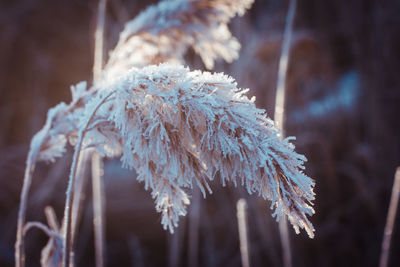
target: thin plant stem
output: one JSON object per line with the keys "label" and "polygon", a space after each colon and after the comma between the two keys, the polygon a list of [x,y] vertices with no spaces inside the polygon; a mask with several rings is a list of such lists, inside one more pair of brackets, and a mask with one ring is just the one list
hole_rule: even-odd
{"label": "thin plant stem", "polygon": [[[95,240],[95,245],[96,267],[103,267],[105,260],[105,222],[104,209],[105,205],[104,203],[105,195],[102,175],[103,171],[103,160],[97,152],[93,152],[91,157],[92,177],[93,201],[93,220]],[[97,83],[101,78],[104,52],[104,34],[106,11],[107,0],[99,0],[98,8],[96,32],[95,33],[95,45],[93,71],[93,84]]]}
{"label": "thin plant stem", "polygon": [[63,234],[63,247],[64,251],[63,256],[63,267],[69,267],[70,261],[70,255],[72,251],[71,242],[72,233],[71,235],[72,221],[71,219],[72,215],[72,204],[74,196],[74,186],[76,178],[78,164],[81,153],[82,145],[85,134],[88,127],[93,117],[99,108],[115,91],[112,91],[104,97],[96,107],[88,119],[86,125],[79,131],[77,144],[76,144],[71,167],[69,179],[68,186],[66,194],[66,202],[64,212],[64,218],[63,227],[64,225]]}
{"label": "thin plant stem", "polygon": [[24,228],[26,215],[26,211],[28,195],[35,167],[36,157],[37,153],[31,149],[28,154],[23,184],[19,209],[18,214],[17,231],[15,249],[15,261],[16,267],[24,267],[25,263],[24,240]]}
{"label": "thin plant stem", "polygon": [[[281,138],[283,139],[285,134],[284,128],[285,118],[285,99],[286,79],[289,60],[294,18],[295,14],[296,6],[296,0],[290,0],[289,6],[286,18],[284,33],[283,37],[282,48],[279,62],[278,79],[277,83],[276,94],[275,110],[274,117],[276,126],[280,131]],[[279,221],[279,229],[282,247],[283,259],[283,265],[286,267],[291,267],[292,263],[291,259],[292,259],[291,253],[290,242],[288,231],[287,221],[285,217],[282,217]]]}
{"label": "thin plant stem", "polygon": [[93,223],[93,207],[92,203],[88,202],[84,204],[84,209],[87,211],[85,216],[82,219],[82,223],[81,227],[82,229],[80,232],[79,239],[79,243],[76,243],[76,248],[77,250],[74,259],[78,262],[82,259],[85,253],[86,249],[87,248],[92,235],[91,231]]}
{"label": "thin plant stem", "polygon": [[44,224],[40,222],[29,222],[25,224],[24,229],[24,233],[25,233],[31,229],[31,228],[35,227],[41,230],[45,233],[50,237],[57,236],[58,234],[58,233],[50,229]]}
{"label": "thin plant stem", "polygon": [[26,214],[28,196],[37,159],[39,153],[42,145],[45,139],[47,133],[51,125],[52,119],[48,119],[44,127],[32,138],[26,162],[26,167],[24,175],[23,186],[21,194],[21,198],[18,212],[17,231],[15,247],[15,261],[16,267],[24,267],[25,265],[24,237],[24,229]]}
{"label": "thin plant stem", "polygon": [[247,204],[245,199],[242,198],[238,200],[237,205],[237,213],[238,227],[239,235],[240,247],[242,266],[245,267],[250,267],[249,252],[248,235],[247,214]]}
{"label": "thin plant stem", "polygon": [[[87,182],[88,182],[87,169],[90,160],[91,154],[91,150],[84,150],[78,163],[77,176],[76,181],[74,187],[74,194],[75,196],[73,200],[72,207],[72,213],[71,218],[72,222],[71,231],[71,247],[75,250],[75,243],[76,235],[78,231],[78,227],[82,213],[83,205],[85,198],[85,194],[84,194]],[[74,262],[75,257],[73,253],[71,255],[71,262]]]}
{"label": "thin plant stem", "polygon": [[59,223],[58,223],[54,209],[50,206],[46,206],[44,212],[45,210],[45,214],[47,221],[47,222],[50,228],[51,229],[56,232],[59,232],[60,230]]}
{"label": "thin plant stem", "polygon": [[279,63],[278,77],[276,91],[276,97],[274,117],[275,122],[277,127],[281,132],[281,136],[284,137],[285,108],[285,102],[286,80],[287,72],[289,60],[290,52],[290,48],[292,36],[294,16],[295,16],[296,4],[296,0],[290,0],[289,8],[286,19],[281,52]]}
{"label": "thin plant stem", "polygon": [[97,152],[93,152],[92,157],[92,176],[93,198],[93,222],[94,226],[95,246],[96,266],[100,267],[104,266],[105,256],[105,246],[104,248],[105,240],[105,234],[104,201],[104,195],[105,197],[104,186],[102,176],[103,166],[102,168],[103,162],[100,156]]}
{"label": "thin plant stem", "polygon": [[388,213],[386,221],[386,225],[384,231],[381,253],[380,262],[379,267],[387,267],[388,265],[389,256],[391,240],[392,235],[397,211],[398,203],[400,195],[400,167],[398,167],[396,171],[394,181]]}
{"label": "thin plant stem", "polygon": [[102,71],[103,60],[104,50],[104,39],[105,17],[107,0],[99,0],[98,9],[97,19],[97,23],[95,35],[95,49],[94,53],[93,76],[93,81],[96,82],[100,80],[101,79]]}

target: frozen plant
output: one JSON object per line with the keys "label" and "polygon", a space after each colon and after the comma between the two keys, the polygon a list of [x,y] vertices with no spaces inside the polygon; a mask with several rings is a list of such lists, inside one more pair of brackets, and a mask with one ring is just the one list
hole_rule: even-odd
{"label": "frozen plant", "polygon": [[267,118],[264,110],[256,109],[253,97],[250,101],[245,95],[247,90],[238,89],[233,78],[224,75],[190,70],[181,65],[169,64],[157,65],[164,62],[183,63],[183,56],[190,47],[201,57],[207,68],[212,68],[217,58],[222,58],[229,62],[237,58],[240,45],[227,28],[228,21],[237,14],[241,16],[254,0],[173,0],[162,2],[145,10],[136,18],[127,24],[103,71],[102,77],[89,89],[84,81],[71,87],[72,99],[70,104],[61,103],[49,111],[45,126],[32,138],[30,151],[28,155],[18,219],[16,250],[17,266],[24,266],[24,230],[29,224],[25,224],[26,203],[35,163],[40,160],[51,162],[63,155],[67,141],[76,147],[70,174],[63,224],[57,236],[57,247],[62,240],[63,265],[68,266],[71,248],[71,206],[74,196],[73,190],[77,174],[77,167],[81,153],[86,149],[94,149],[106,157],[121,156],[122,166],[136,169],[139,181],[144,182],[145,188],[152,191],[157,211],[162,213],[162,225],[172,233],[178,224],[179,216],[186,215],[186,207],[189,203],[188,189],[198,186],[204,195],[211,190],[209,184],[216,176],[224,186],[229,183],[245,186],[250,195],[254,193],[271,201],[277,221],[286,215],[297,232],[303,227],[312,238],[314,229],[307,216],[313,214],[312,202],[314,182],[303,173],[305,157],[296,153],[289,137],[282,140],[272,121]]}
{"label": "frozen plant", "polygon": [[[123,74],[131,67],[138,67],[170,61],[183,63],[183,55],[190,46],[200,55],[208,68],[212,68],[215,60],[220,56],[229,62],[237,58],[240,45],[235,38],[231,36],[227,24],[236,14],[241,15],[251,6],[253,0],[176,0],[172,1],[161,1],[158,5],[150,7],[126,25],[125,29],[121,35],[117,47],[112,51],[102,75],[107,79]],[[62,157],[67,140],[76,142],[78,127],[78,123],[88,99],[97,94],[99,87],[95,85],[87,90],[86,83],[82,82],[77,85],[71,87],[73,100],[70,104],[61,103],[49,111],[45,125],[31,140],[31,146],[27,158],[18,216],[15,259],[16,265],[21,267],[25,265],[24,244],[24,231],[27,201],[36,162],[41,160],[53,162],[58,157]]]}
{"label": "frozen plant", "polygon": [[244,95],[249,90],[242,90],[237,88],[233,78],[220,73],[216,74],[197,71],[192,72],[180,65],[162,64],[138,69],[133,69],[123,76],[103,83],[99,92],[85,107],[84,115],[81,119],[79,139],[75,149],[78,154],[85,147],[94,147],[105,156],[112,157],[121,154],[122,165],[136,170],[138,174],[137,180],[144,182],[146,189],[150,189],[156,201],[156,210],[162,213],[162,224],[172,232],[177,225],[179,216],[186,214],[186,205],[190,203],[185,188],[192,188],[196,184],[205,196],[207,191],[212,192],[208,183],[217,176],[224,187],[228,183],[245,186],[249,194],[255,194],[272,201],[271,208],[275,208],[274,216],[278,219],[286,215],[297,232],[303,227],[312,238],[314,229],[306,216],[314,213],[311,203],[314,198],[313,188],[314,182],[303,173],[305,157],[294,152],[294,146],[290,142],[291,138],[281,139],[271,120],[266,117],[265,111],[255,107],[254,98],[249,99]]}

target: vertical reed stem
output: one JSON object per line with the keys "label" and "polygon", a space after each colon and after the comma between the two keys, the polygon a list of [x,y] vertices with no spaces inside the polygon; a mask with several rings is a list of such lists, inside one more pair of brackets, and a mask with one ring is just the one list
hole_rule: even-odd
{"label": "vertical reed stem", "polygon": [[103,167],[103,162],[100,156],[97,152],[93,152],[92,157],[92,176],[93,198],[93,220],[95,240],[95,246],[96,266],[100,267],[104,266],[105,258],[105,228],[104,205],[104,196],[105,198],[104,186],[102,177]]}
{"label": "vertical reed stem", "polygon": [[281,132],[281,136],[284,137],[285,108],[285,99],[286,79],[290,52],[291,38],[292,40],[293,23],[295,14],[296,4],[296,0],[290,0],[289,8],[286,19],[286,23],[284,31],[282,48],[279,63],[278,78],[276,92],[276,98],[274,118],[277,127]]}
{"label": "vertical reed stem", "polygon": [[[85,150],[82,154],[78,163],[77,170],[77,178],[74,187],[74,192],[75,196],[73,200],[72,206],[71,221],[72,221],[71,228],[71,247],[73,248],[73,252],[75,248],[75,243],[76,235],[78,231],[78,227],[83,208],[83,204],[85,197],[84,193],[85,191],[88,178],[87,173],[87,169],[88,165],[91,155],[91,151]],[[70,261],[75,263],[75,254],[71,252],[71,257]]]}
{"label": "vertical reed stem", "polygon": [[94,83],[95,83],[101,79],[102,71],[103,60],[104,50],[104,39],[105,17],[107,0],[99,0],[97,19],[97,22],[95,34],[94,59],[93,70],[93,79]]}
{"label": "vertical reed stem", "polygon": [[396,216],[398,203],[400,195],[400,167],[398,167],[395,174],[394,183],[392,189],[392,193],[388,213],[386,221],[386,225],[384,231],[381,253],[380,262],[379,267],[387,267],[388,265],[389,256],[391,240],[395,220]]}
{"label": "vertical reed stem", "polygon": [[[104,203],[105,194],[102,176],[103,170],[103,160],[97,152],[93,152],[92,157],[92,174],[93,196],[93,209],[94,215],[93,223],[94,227],[95,243],[96,267],[103,267],[105,260],[105,232]],[[96,31],[95,34],[95,45],[93,71],[93,82],[94,84],[100,81],[102,73],[103,58],[104,52],[104,36],[105,20],[107,0],[99,0]]]}
{"label": "vertical reed stem", "polygon": [[[286,79],[289,59],[294,17],[296,8],[296,0],[290,0],[289,7],[286,19],[283,40],[282,49],[280,58],[279,63],[278,78],[276,92],[275,114],[274,115],[276,126],[281,132],[281,138],[284,138],[285,133],[284,129],[285,115],[285,97]],[[287,222],[285,217],[280,219],[279,224],[279,228],[280,234],[283,253],[283,262],[285,267],[291,267],[292,265],[291,258],[292,260],[290,244]]]}
{"label": "vertical reed stem", "polygon": [[238,228],[239,232],[240,248],[242,264],[243,267],[250,267],[249,252],[248,236],[247,217],[247,205],[246,200],[242,198],[238,200],[237,205],[237,212]]}
{"label": "vertical reed stem", "polygon": [[49,228],[54,231],[58,233],[60,231],[59,227],[60,228],[58,223],[54,209],[50,206],[46,206],[44,212],[45,210],[45,214]]}

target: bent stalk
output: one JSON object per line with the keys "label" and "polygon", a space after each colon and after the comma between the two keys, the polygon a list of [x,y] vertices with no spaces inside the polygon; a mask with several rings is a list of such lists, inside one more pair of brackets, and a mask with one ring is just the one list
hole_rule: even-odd
{"label": "bent stalk", "polygon": [[72,251],[72,244],[71,240],[72,236],[71,232],[72,220],[71,221],[72,213],[72,204],[74,196],[74,186],[76,178],[78,162],[80,157],[82,146],[83,140],[85,136],[86,131],[93,117],[99,108],[115,91],[112,91],[101,100],[92,113],[88,119],[86,125],[79,132],[79,138],[77,144],[76,144],[71,167],[69,181],[67,190],[66,195],[66,202],[64,211],[63,247],[64,251],[63,256],[63,267],[69,267],[70,261],[70,255]]}
{"label": "bent stalk", "polygon": [[25,263],[24,240],[24,228],[26,213],[27,200],[30,187],[35,167],[35,160],[34,151],[30,150],[28,154],[22,190],[21,197],[18,214],[17,233],[16,237],[15,252],[15,259],[16,267],[24,267]]}
{"label": "bent stalk", "polygon": [[50,119],[43,128],[32,138],[27,158],[22,190],[21,197],[18,214],[17,231],[15,247],[15,261],[16,267],[25,267],[24,238],[24,232],[27,204],[28,196],[30,187],[32,180],[33,174],[35,169],[35,165],[40,149],[42,145],[48,129],[51,123]]}

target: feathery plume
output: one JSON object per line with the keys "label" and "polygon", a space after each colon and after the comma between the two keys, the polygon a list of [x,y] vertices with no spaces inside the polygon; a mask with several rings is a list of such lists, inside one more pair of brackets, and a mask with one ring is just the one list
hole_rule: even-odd
{"label": "feathery plume", "polygon": [[126,24],[124,29],[121,33],[119,41],[115,49],[110,55],[110,59],[105,69],[105,76],[112,76],[119,75],[133,66],[142,67],[152,64],[158,64],[162,62],[183,63],[183,57],[188,48],[192,47],[196,53],[200,55],[206,67],[212,69],[217,58],[223,58],[226,62],[231,62],[238,57],[240,45],[236,38],[232,36],[226,24],[236,15],[242,16],[251,6],[254,0],[171,0],[161,2],[146,9],[134,19]]}
{"label": "feathery plume", "polygon": [[[211,192],[208,182],[218,176],[223,186],[229,183],[245,186],[249,194],[255,193],[264,198],[272,201],[271,208],[275,208],[274,216],[279,220],[286,215],[298,234],[300,228],[304,228],[312,238],[314,229],[306,216],[314,213],[311,202],[314,198],[313,187],[315,182],[303,173],[305,157],[296,153],[290,137],[282,140],[272,121],[266,117],[265,111],[255,107],[254,102],[255,98],[249,99],[244,95],[248,90],[238,89],[233,78],[220,73],[212,74],[207,72],[193,71],[178,65],[162,64],[138,69],[132,69],[126,75],[103,83],[97,95],[86,105],[81,125],[87,125],[86,117],[92,116],[84,141],[85,147],[94,147],[107,156],[112,157],[121,153],[122,166],[136,169],[139,181],[143,181],[146,189],[151,189],[156,200],[156,209],[162,213],[162,224],[172,232],[178,221],[178,215],[186,214],[186,206],[189,201],[184,189],[197,185],[205,197],[206,191]],[[106,102],[103,97],[112,94]],[[97,110],[94,116],[93,109]],[[105,102],[99,107],[101,101]]]}

